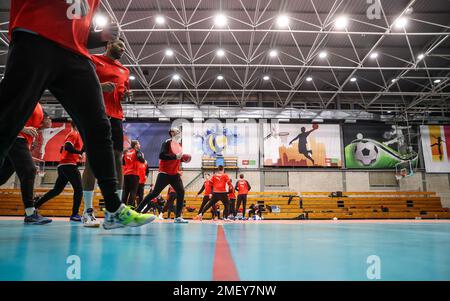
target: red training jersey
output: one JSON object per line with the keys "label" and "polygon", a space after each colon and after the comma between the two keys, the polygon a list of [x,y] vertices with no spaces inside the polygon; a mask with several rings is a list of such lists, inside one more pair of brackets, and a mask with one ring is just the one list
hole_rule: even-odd
{"label": "red training jersey", "polygon": [[10,0],[9,37],[11,39],[14,29],[21,28],[35,33],[43,37],[56,43],[62,47],[90,59],[90,55],[87,49],[87,44],[93,15],[100,3],[100,0],[85,0],[89,6],[86,16],[77,15],[77,6],[80,2],[75,0],[73,4],[68,4],[67,1],[60,0],[56,1],[52,0]]}
{"label": "red training jersey", "polygon": [[83,143],[80,135],[79,132],[75,131],[72,130],[66,137],[64,142],[63,149],[61,154],[60,161],[59,165],[76,165],[80,161],[81,157],[79,154],[71,153],[65,150],[64,147],[65,144],[68,143],[72,144],[75,149],[79,151],[83,148]]}
{"label": "red training jersey", "polygon": [[145,184],[147,179],[146,171],[147,171],[148,166],[147,162],[145,162],[143,163],[138,161],[137,164],[138,173],[139,179],[139,184]]}
{"label": "red training jersey", "polygon": [[250,188],[247,181],[243,179],[239,179],[241,180],[238,180],[236,185],[238,189],[238,195],[245,195],[249,193]]}
{"label": "red training jersey", "polygon": [[229,177],[226,173],[217,173],[212,176],[211,181],[211,182],[213,186],[213,192],[216,193],[228,193],[227,185],[231,187],[232,187],[230,178]]}
{"label": "red training jersey", "polygon": [[[180,174],[180,170],[181,160],[179,159],[163,159],[166,157],[175,157],[175,155],[172,150],[171,143],[176,143],[171,140],[173,139],[168,139],[163,143],[160,154],[159,168],[159,172],[161,172],[170,175],[175,175]],[[181,144],[179,144],[180,153],[181,151]]]}
{"label": "red training jersey", "polygon": [[138,167],[137,152],[135,149],[131,148],[127,150],[126,150],[123,157],[124,166],[123,170],[123,174],[126,175],[138,175]]}
{"label": "red training jersey", "polygon": [[212,192],[212,184],[211,180],[205,180],[204,185],[205,189],[204,187],[204,194],[205,196],[209,196]]}
{"label": "red training jersey", "polygon": [[93,55],[92,59],[96,67],[96,72],[101,83],[110,82],[114,83],[116,87],[111,93],[103,93],[103,97],[107,115],[114,118],[122,120],[124,117],[121,101],[123,100],[125,92],[130,89],[129,80],[130,73],[128,69],[121,64],[118,60],[114,60],[105,55]]}
{"label": "red training jersey", "polygon": [[228,196],[228,197],[231,201],[231,199],[236,199],[236,196],[234,188],[232,188],[229,193]]}
{"label": "red training jersey", "polygon": [[[41,127],[44,117],[43,109],[40,103],[37,103],[35,109],[30,117],[27,121],[25,125],[25,127],[32,127],[38,129]],[[20,133],[19,133],[18,137],[26,139],[29,147],[31,148],[34,138],[30,135],[29,135],[22,132]]]}

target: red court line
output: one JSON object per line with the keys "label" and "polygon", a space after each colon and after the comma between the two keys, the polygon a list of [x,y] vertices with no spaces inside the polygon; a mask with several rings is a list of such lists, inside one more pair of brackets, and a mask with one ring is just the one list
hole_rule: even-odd
{"label": "red court line", "polygon": [[224,230],[222,225],[218,225],[217,237],[216,242],[214,259],[213,268],[213,281],[239,281],[239,277],[237,269],[232,257],[231,252],[225,234]]}

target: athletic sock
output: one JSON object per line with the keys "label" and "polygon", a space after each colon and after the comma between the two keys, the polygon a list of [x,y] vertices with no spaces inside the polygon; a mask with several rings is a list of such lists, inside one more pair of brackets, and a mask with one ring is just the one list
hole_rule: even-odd
{"label": "athletic sock", "polygon": [[25,212],[26,216],[30,216],[34,214],[35,210],[35,208],[33,207],[28,207],[30,208],[25,208]]}
{"label": "athletic sock", "polygon": [[92,208],[93,208],[93,200],[94,192],[92,191],[83,191],[84,207],[84,212],[88,211],[86,210]]}

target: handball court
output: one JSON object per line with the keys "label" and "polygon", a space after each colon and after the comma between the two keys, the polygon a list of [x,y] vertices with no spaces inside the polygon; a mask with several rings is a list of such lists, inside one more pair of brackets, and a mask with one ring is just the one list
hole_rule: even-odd
{"label": "handball court", "polygon": [[450,280],[450,220],[436,220],[320,221],[240,221],[234,222],[192,221],[187,225],[174,224],[169,221],[157,221],[141,228],[106,230],[85,228],[79,223],[73,223],[61,218],[54,219],[53,223],[43,226],[25,226],[21,217],[1,217],[0,225],[0,280],[44,280],[69,281],[67,272],[73,262],[67,258],[74,255],[79,257],[81,281],[99,280],[104,281],[135,280],[162,281],[191,280],[209,281],[214,280],[260,280],[264,281],[305,280],[349,280],[372,281],[368,276],[374,263],[378,264],[380,281],[403,280]]}

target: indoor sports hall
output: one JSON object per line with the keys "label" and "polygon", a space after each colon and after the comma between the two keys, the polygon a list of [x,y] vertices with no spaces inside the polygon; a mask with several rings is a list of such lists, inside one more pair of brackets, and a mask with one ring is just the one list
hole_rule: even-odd
{"label": "indoor sports hall", "polygon": [[450,281],[450,2],[446,0],[216,0],[69,0],[65,1],[13,0],[0,3],[0,281],[395,281]]}

